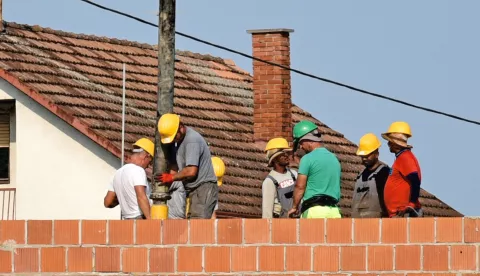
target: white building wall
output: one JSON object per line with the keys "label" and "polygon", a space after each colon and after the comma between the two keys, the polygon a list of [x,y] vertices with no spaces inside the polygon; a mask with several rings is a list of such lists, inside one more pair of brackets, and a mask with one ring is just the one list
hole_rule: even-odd
{"label": "white building wall", "polygon": [[11,136],[11,185],[0,185],[0,188],[16,187],[16,219],[119,219],[120,215],[119,207],[112,209],[106,209],[103,204],[107,184],[114,172],[120,165],[119,159],[26,95],[4,80],[0,78],[0,100],[15,99],[15,115],[12,119]]}

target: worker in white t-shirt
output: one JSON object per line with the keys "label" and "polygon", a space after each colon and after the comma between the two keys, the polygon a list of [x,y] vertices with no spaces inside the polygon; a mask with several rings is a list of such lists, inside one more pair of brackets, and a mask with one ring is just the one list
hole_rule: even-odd
{"label": "worker in white t-shirt", "polygon": [[150,140],[146,138],[140,138],[134,145],[133,153],[128,164],[126,164],[116,171],[111,181],[108,186],[108,190],[104,200],[104,206],[107,208],[113,208],[120,204],[122,219],[150,219],[150,209],[151,203],[149,199],[151,191],[148,182],[145,170],[153,159],[154,153],[154,143]]}

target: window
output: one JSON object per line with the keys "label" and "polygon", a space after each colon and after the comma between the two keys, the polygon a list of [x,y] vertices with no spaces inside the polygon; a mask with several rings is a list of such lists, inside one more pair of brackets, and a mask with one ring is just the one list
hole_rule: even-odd
{"label": "window", "polygon": [[0,184],[6,184],[10,183],[10,143],[11,131],[10,120],[11,112],[15,109],[12,109],[13,105],[9,102],[1,101],[0,104]]}

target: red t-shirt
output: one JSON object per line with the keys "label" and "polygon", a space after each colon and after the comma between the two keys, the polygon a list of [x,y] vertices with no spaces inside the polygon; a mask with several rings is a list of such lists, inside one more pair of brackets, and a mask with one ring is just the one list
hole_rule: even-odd
{"label": "red t-shirt", "polygon": [[[391,172],[385,185],[384,194],[384,201],[390,217],[394,216],[397,212],[399,208],[407,206],[410,200],[410,186],[407,177],[410,173],[417,172],[421,181],[421,172],[419,164],[415,156],[410,150],[406,150],[398,156],[393,164]],[[421,207],[420,203],[418,200],[415,204],[417,209]]]}

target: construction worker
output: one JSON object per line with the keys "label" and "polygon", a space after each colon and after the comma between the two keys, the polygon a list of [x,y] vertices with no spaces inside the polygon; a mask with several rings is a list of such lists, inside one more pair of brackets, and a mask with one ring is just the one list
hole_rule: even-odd
{"label": "construction worker", "polygon": [[148,182],[145,170],[154,158],[154,143],[147,138],[141,138],[133,144],[133,153],[130,158],[129,162],[116,171],[111,181],[108,186],[108,190],[104,200],[104,206],[107,208],[113,208],[119,204],[121,209],[121,219],[150,219],[150,211],[151,203],[149,199],[151,191]]}
{"label": "construction worker", "polygon": [[170,186],[173,181],[181,181],[185,188],[190,205],[187,218],[199,218],[210,219],[218,200],[218,193],[217,178],[214,171],[211,159],[211,154],[208,146],[204,138],[197,132],[191,128],[186,126],[180,121],[180,117],[175,114],[169,113],[162,115],[158,123],[158,129],[160,136],[161,143],[166,144],[176,143],[175,158],[167,158],[172,160],[178,168],[178,172],[174,174],[167,172],[155,176],[155,179],[165,185]]}
{"label": "construction worker", "polygon": [[[272,138],[267,144],[265,150],[267,154],[268,166],[272,168],[262,184],[262,218],[266,218],[279,217],[283,218],[287,217],[288,212],[292,207],[294,186],[298,175],[297,171],[288,168],[289,162],[289,153],[293,150],[289,147],[287,139],[281,138]],[[275,208],[276,202],[279,202],[279,210]]]}
{"label": "construction worker", "polygon": [[412,146],[407,143],[408,139],[412,136],[411,130],[409,124],[405,122],[393,122],[390,126],[387,132],[382,134],[383,138],[388,141],[390,152],[394,153],[396,158],[394,162],[389,176],[386,183],[384,193],[386,207],[388,211],[389,217],[423,217],[423,212],[419,200],[421,181],[421,171],[419,163],[417,159],[411,150]]}
{"label": "construction worker", "polygon": [[354,189],[352,203],[352,217],[357,218],[373,218],[388,217],[384,201],[384,189],[386,181],[389,175],[390,170],[389,166],[379,161],[379,150],[381,143],[379,139],[372,133],[368,133],[361,137],[356,154],[362,158],[362,162],[365,167],[365,169],[358,174]]}
{"label": "construction worker", "polygon": [[307,153],[301,158],[298,174],[298,178],[295,186],[294,193],[293,206],[287,215],[292,216],[299,214],[301,198],[304,200],[301,207],[301,218],[341,218],[340,210],[337,205],[340,199],[341,168],[340,163],[335,155],[323,146],[321,142],[321,135],[315,123],[308,121],[301,121],[295,125],[293,130],[294,146],[294,152],[298,146]]}
{"label": "construction worker", "polygon": [[[212,158],[212,163],[214,170],[215,174],[217,177],[217,183],[218,187],[222,186],[223,182],[223,177],[225,173],[226,170],[225,165],[223,161],[220,157],[214,156]],[[212,219],[217,219],[216,212],[218,209],[218,201],[215,207],[212,215]]]}

